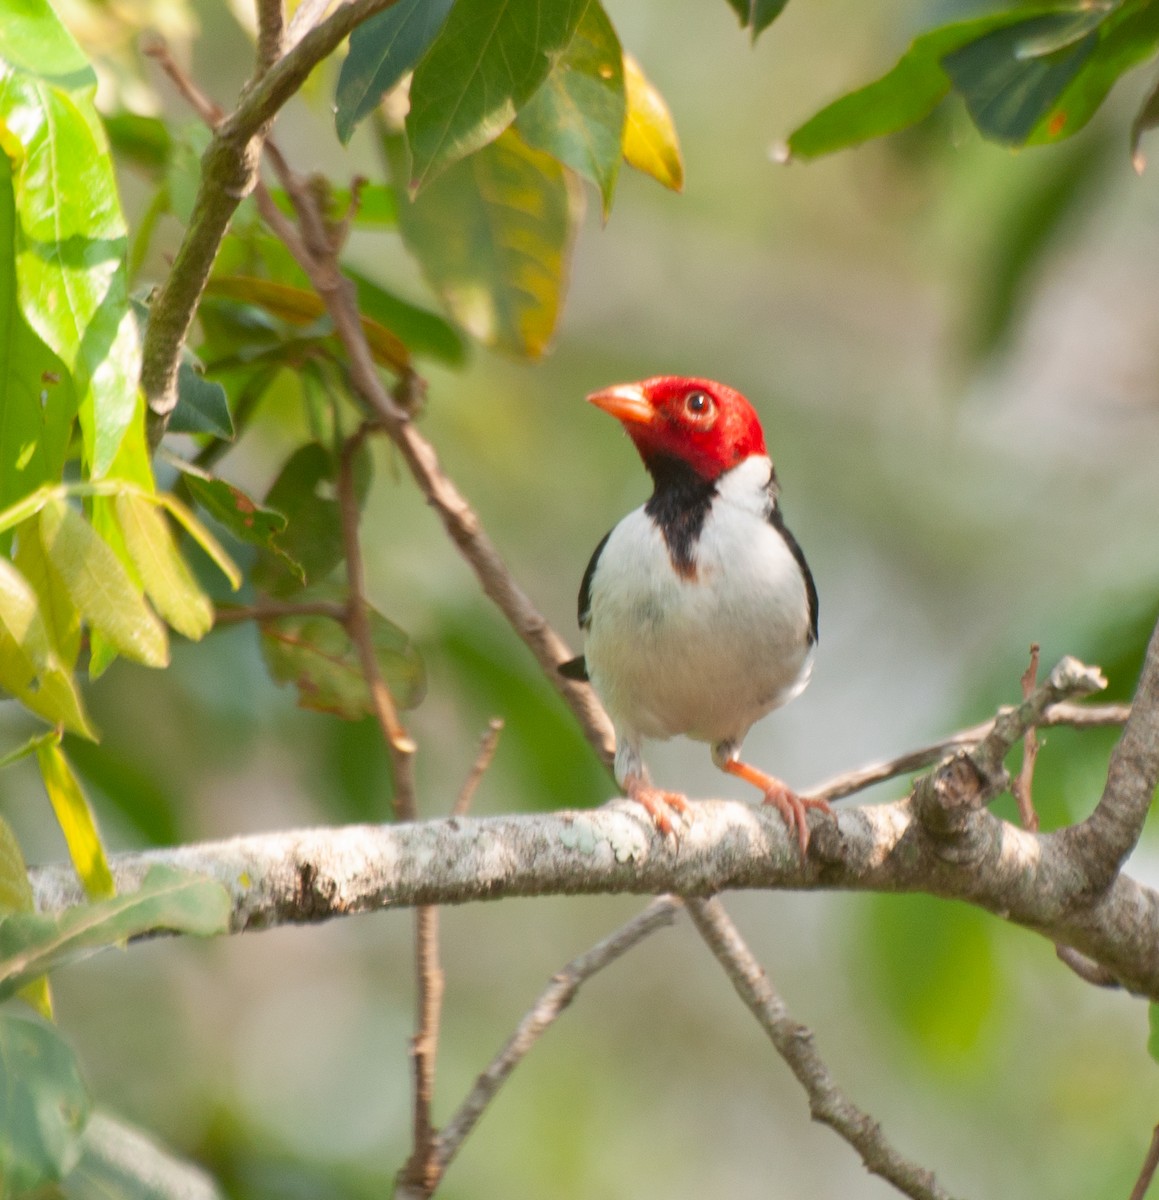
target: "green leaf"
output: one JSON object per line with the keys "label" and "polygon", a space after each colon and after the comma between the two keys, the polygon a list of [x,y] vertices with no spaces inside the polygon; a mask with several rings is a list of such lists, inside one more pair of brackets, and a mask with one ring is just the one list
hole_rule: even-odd
{"label": "green leaf", "polygon": [[1034,18],[989,33],[943,56],[942,68],[950,78],[955,91],[961,95],[976,126],[984,136],[1004,144],[1021,145],[1081,68],[1096,46],[1098,33],[1090,29],[1073,40],[1075,14],[1059,13]]}
{"label": "green leaf", "polygon": [[178,374],[178,401],[170,417],[168,431],[176,433],[208,434],[221,439],[232,440],[235,434],[225,389],[218,383],[207,379],[188,361],[180,363]]}
{"label": "green leaf", "polygon": [[162,865],[152,866],[137,891],[77,906],[56,915],[33,913],[11,915],[0,922],[0,999],[9,996],[31,978],[38,977],[79,956],[146,934],[162,931],[205,937],[227,932],[232,904],[224,886],[210,879]]}
{"label": "green leaf", "polygon": [[337,133],[343,145],[348,142],[356,125],[378,105],[384,95],[393,89],[407,72],[413,68],[430,46],[443,24],[454,0],[399,0],[393,5],[356,28],[350,36],[349,52],[341,67],[335,99]]}
{"label": "green leaf", "polygon": [[[403,237],[429,281],[459,323],[481,342],[514,355],[537,358],[547,350],[560,314],[570,254],[579,215],[580,196],[555,158],[529,147],[511,130],[481,151],[453,165],[408,204],[401,204],[399,216]],[[396,180],[401,170],[397,152],[391,161]]]}
{"label": "green leaf", "polygon": [[112,114],[102,114],[103,124],[111,145],[118,156],[138,167],[156,174],[162,173],[167,166],[172,151],[173,141],[168,125],[160,118],[141,115],[127,110]]}
{"label": "green leaf", "polygon": [[[300,588],[303,573],[308,584],[320,581],[342,561],[344,551],[340,510],[336,495],[338,465],[334,455],[319,443],[307,443],[292,454],[271,486],[265,500],[268,507],[284,515],[287,528],[276,538],[276,552],[260,555],[253,572],[255,585],[278,596],[292,593]],[[357,465],[356,488],[360,504],[365,497],[370,477],[370,459],[365,449]],[[298,568],[287,567],[287,559]]]}
{"label": "green leaf", "polygon": [[27,74],[44,79],[68,90],[96,89],[97,78],[85,55],[46,0],[20,0],[16,3],[6,2],[0,28],[0,60]]}
{"label": "green leaf", "polygon": [[527,144],[551,154],[594,184],[600,192],[605,219],[609,214],[622,155],[623,133],[627,108],[622,50],[616,32],[598,0],[588,0],[575,33],[565,52],[556,62],[548,77],[518,114],[516,128]]}
{"label": "green leaf", "polygon": [[287,520],[283,513],[260,504],[234,485],[199,471],[190,464],[182,464],[181,469],[186,472],[185,481],[191,495],[211,516],[222,524],[237,540],[276,551],[275,540],[286,528]]}
{"label": "green leaf", "polygon": [[751,28],[754,43],[760,33],[772,23],[785,7],[787,0],[726,0],[736,14],[742,28]]}
{"label": "green leaf", "polygon": [[1100,106],[1115,83],[1129,69],[1154,56],[1159,46],[1159,7],[1154,4],[1125,3],[1107,16],[1098,29],[1098,42],[1078,72],[1040,121],[1027,140],[1030,145],[1055,143],[1072,135],[1084,127]]}
{"label": "green leaf", "polygon": [[936,28],[916,37],[894,67],[881,78],[832,102],[795,130],[775,155],[779,161],[816,157],[912,126],[932,112],[950,90],[950,80],[940,64],[945,56],[991,32],[1052,10],[1029,9],[1001,12]]}
{"label": "green leaf", "polygon": [[432,359],[452,367],[462,366],[466,359],[467,345],[459,331],[439,315],[401,299],[354,269],[344,268],[344,273],[355,285],[359,308],[368,317],[397,334],[414,356]]}
{"label": "green leaf", "polygon": [[[341,623],[322,616],[283,616],[261,623],[262,647],[272,677],[280,683],[291,683],[297,688],[300,706],[355,721],[375,711],[357,650]],[[368,613],[376,660],[397,707],[405,709],[415,707],[425,695],[426,681],[422,660],[407,634],[372,608]]]}
{"label": "green leaf", "polygon": [[1148,1052],[1154,1061],[1159,1062],[1159,1004],[1151,1002],[1148,1006],[1149,1035],[1147,1045]]}
{"label": "green leaf", "polygon": [[411,189],[417,191],[454,163],[487,145],[504,131],[547,76],[555,58],[566,49],[579,21],[585,0],[458,0],[413,76],[406,130],[413,158]]}
{"label": "green leaf", "polygon": [[50,566],[63,584],[79,613],[123,655],[146,666],[161,667],[168,665],[168,641],[164,626],[147,605],[141,592],[111,548],[77,511],[63,501],[53,499],[41,510],[39,531]]}
{"label": "green leaf", "polygon": [[70,672],[75,669],[81,644],[81,626],[80,617],[67,591],[60,580],[50,568],[39,533],[39,523],[29,520],[20,531],[14,563],[36,594],[39,612],[47,630],[50,643],[55,650],[63,667]]}
{"label": "green leaf", "polygon": [[[206,293],[256,305],[289,324],[299,326],[308,325],[328,315],[325,303],[315,292],[255,277],[231,276],[214,278],[207,284]],[[407,348],[395,334],[367,316],[361,316],[361,323],[375,361],[399,374],[411,365]]]}
{"label": "green leaf", "polygon": [[92,739],[96,736],[88,720],[75,681],[56,653],[41,615],[37,593],[12,564],[0,557],[0,685],[33,712],[50,722]]}
{"label": "green leaf", "polygon": [[151,502],[139,494],[123,493],[116,498],[116,513],[129,553],[139,572],[145,592],[159,614],[176,630],[191,640],[198,640],[213,627],[214,616],[213,605],[197,583],[177,548],[166,521]]}
{"label": "green leaf", "polygon": [[80,1154],[80,1139],[89,1115],[90,1101],[73,1051],[53,1026],[0,1011],[0,1158],[6,1195],[19,1195],[65,1176],[75,1164]]}
{"label": "green leaf", "polygon": [[45,787],[67,844],[71,860],[88,896],[93,900],[114,896],[115,888],[92,810],[58,742],[47,742],[38,747],[37,755]]}
{"label": "green leaf", "polygon": [[74,375],[86,460],[94,477],[107,475],[136,412],[140,346],[128,304],[125,259],[127,240],[111,159],[89,92],[73,93],[27,75],[12,73],[0,78],[0,127],[6,128],[5,151],[12,156],[18,231],[16,268],[19,304],[26,322]]}
{"label": "green leaf", "polygon": [[[0,509],[5,508],[43,483],[60,479],[78,405],[70,376],[60,360],[35,333],[24,318],[17,303],[15,252],[17,232],[11,162],[0,152],[0,363],[4,364],[0,374]],[[0,551],[7,549],[10,537],[0,537]]]}
{"label": "green leaf", "polygon": [[633,167],[651,176],[663,185],[678,192],[682,190],[684,181],[684,168],[674,124],[663,96],[647,78],[637,62],[630,54],[624,54],[623,61],[627,106],[622,148],[624,159]]}

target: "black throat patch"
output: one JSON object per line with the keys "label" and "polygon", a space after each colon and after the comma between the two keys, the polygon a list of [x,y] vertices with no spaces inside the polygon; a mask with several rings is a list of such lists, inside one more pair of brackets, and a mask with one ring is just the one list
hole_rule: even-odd
{"label": "black throat patch", "polygon": [[715,481],[706,480],[682,460],[667,456],[655,456],[646,463],[655,485],[654,493],[645,505],[645,511],[663,535],[674,568],[681,579],[692,580],[696,578],[695,548],[717,489]]}

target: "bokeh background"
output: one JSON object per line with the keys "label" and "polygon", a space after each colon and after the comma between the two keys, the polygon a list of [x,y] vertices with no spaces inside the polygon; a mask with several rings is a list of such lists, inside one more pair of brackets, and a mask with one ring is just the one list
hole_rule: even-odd
{"label": "bokeh background", "polygon": [[[1126,81],[1083,134],[1057,148],[1016,153],[984,144],[952,101],[912,132],[810,165],[775,166],[769,147],[832,97],[882,73],[919,29],[972,10],[964,4],[796,0],[754,49],[720,1],[608,0],[612,22],[669,101],[683,145],[687,184],[679,197],[626,170],[607,227],[592,204],[576,250],[569,299],[552,355],[534,366],[475,351],[463,372],[432,369],[424,429],[536,603],[575,644],[575,591],[593,545],[648,489],[630,442],[581,398],[593,387],[661,372],[713,375],[746,391],[761,412],[783,486],[786,518],[807,552],[821,595],[821,649],[809,691],[751,733],[749,756],[800,787],[946,734],[1015,699],[1032,640],[1049,666],[1066,652],[1104,666],[1115,697],[1129,696],[1156,608],[1159,579],[1159,175],[1131,171],[1126,130],[1147,80]],[[1159,1112],[1159,1068],[1146,1056],[1146,1005],[1084,984],[1057,963],[1048,942],[965,907],[916,897],[773,893],[728,896],[727,905],[847,1092],[956,1195],[1082,1197],[1127,1195]],[[78,1047],[97,1101],[210,1167],[233,1197],[380,1197],[408,1152],[411,915],[398,912],[201,944],[152,943],[69,967],[55,978],[59,1021]],[[503,1091],[448,1176],[441,1194],[455,1197],[888,1198],[845,1144],[808,1120],[804,1097],[687,923],[656,936],[590,984]],[[390,774],[374,728],[303,712],[266,677],[253,628],[226,628],[155,674],[121,662],[91,689],[102,749],[72,746],[113,849],[386,816]],[[448,810],[492,715],[507,722],[497,757],[474,802],[477,813],[601,804],[613,787],[400,468],[383,453],[364,524],[373,599],[416,638],[429,667],[429,697],[411,716],[423,812]],[[443,912],[446,1002],[435,1117],[444,1120],[554,971],[641,907],[632,899],[509,901]],[[249,68],[251,48],[235,14],[218,0],[158,8],[207,91],[228,104]],[[1051,731],[1039,759],[1035,798],[1047,828],[1085,814],[1096,800],[1112,734]],[[360,133],[344,151],[332,135],[330,67],[279,121],[278,139],[296,167],[381,177],[373,146]],[[301,429],[289,379],[221,471],[260,495]],[[64,858],[31,770],[7,772],[0,807],[35,860]],[[654,775],[693,794],[751,796],[715,771],[703,746],[672,744],[652,754]],[[393,234],[361,234],[354,248],[364,271],[431,303]],[[162,227],[144,277],[160,277],[180,231]],[[1159,883],[1154,841],[1146,838],[1130,869]],[[127,175],[124,202],[139,214],[147,192]],[[165,107],[182,111],[161,80],[146,73]]]}

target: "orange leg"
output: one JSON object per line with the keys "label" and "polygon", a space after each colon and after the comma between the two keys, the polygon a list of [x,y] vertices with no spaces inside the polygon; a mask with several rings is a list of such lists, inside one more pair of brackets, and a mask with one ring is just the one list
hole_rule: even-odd
{"label": "orange leg", "polygon": [[725,771],[749,782],[764,792],[764,803],[777,806],[790,833],[796,830],[803,860],[806,855],[810,836],[807,821],[807,809],[814,808],[834,816],[827,801],[800,797],[782,781],[736,759],[729,759],[720,764]]}
{"label": "orange leg", "polygon": [[633,772],[627,775],[623,781],[626,795],[639,804],[648,812],[658,830],[665,836],[676,832],[672,817],[674,813],[679,822],[687,822],[690,818],[691,810],[688,800],[684,795],[655,788]]}

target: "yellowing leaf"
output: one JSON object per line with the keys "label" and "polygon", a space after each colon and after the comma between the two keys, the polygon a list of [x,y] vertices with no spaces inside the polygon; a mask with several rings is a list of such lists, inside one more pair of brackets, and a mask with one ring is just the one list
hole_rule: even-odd
{"label": "yellowing leaf", "polygon": [[52,570],[59,576],[82,617],[118,651],[127,657],[148,666],[163,667],[169,663],[168,640],[165,627],[149,607],[123,565],[109,546],[81,515],[64,501],[53,499],[41,511],[39,532]]}
{"label": "yellowing leaf", "polygon": [[50,640],[62,663],[69,670],[75,669],[81,642],[80,618],[67,592],[59,580],[50,569],[40,538],[37,521],[30,521],[21,529],[14,564],[36,593],[39,610],[49,634]]}
{"label": "yellowing leaf", "polygon": [[[10,826],[0,817],[0,919],[13,913],[32,912],[34,908],[34,897],[22,851]],[[47,1020],[53,1020],[51,995],[47,977],[42,975],[27,982],[20,990],[20,995]]]}
{"label": "yellowing leaf", "polygon": [[192,640],[199,640],[213,626],[213,605],[201,589],[178,551],[165,519],[145,496],[127,492],[115,498],[116,513],[129,553],[139,572],[146,594],[162,617],[176,630]]}
{"label": "yellowing leaf", "polygon": [[[483,149],[451,165],[409,203],[400,203],[399,220],[403,238],[455,318],[478,340],[508,353],[534,358],[543,354],[549,345],[560,311],[571,249],[583,194],[554,157],[530,147],[511,129]],[[397,182],[405,176],[400,154],[391,154],[391,170]]]}
{"label": "yellowing leaf", "polygon": [[58,822],[64,835],[73,864],[89,898],[100,899],[114,896],[115,887],[91,808],[59,745],[54,742],[40,745],[37,753],[43,780]]}
{"label": "yellowing leaf", "polygon": [[624,77],[627,99],[627,114],[624,126],[623,143],[624,158],[631,166],[651,176],[666,187],[676,191],[683,190],[684,170],[677,136],[670,112],[661,94],[647,78],[634,57],[624,54]]}
{"label": "yellowing leaf", "polygon": [[55,725],[62,726],[85,737],[94,738],[95,734],[84,711],[80,696],[70,671],[62,664],[53,647],[39,608],[38,596],[29,583],[10,562],[0,557],[0,685],[33,712]]}

